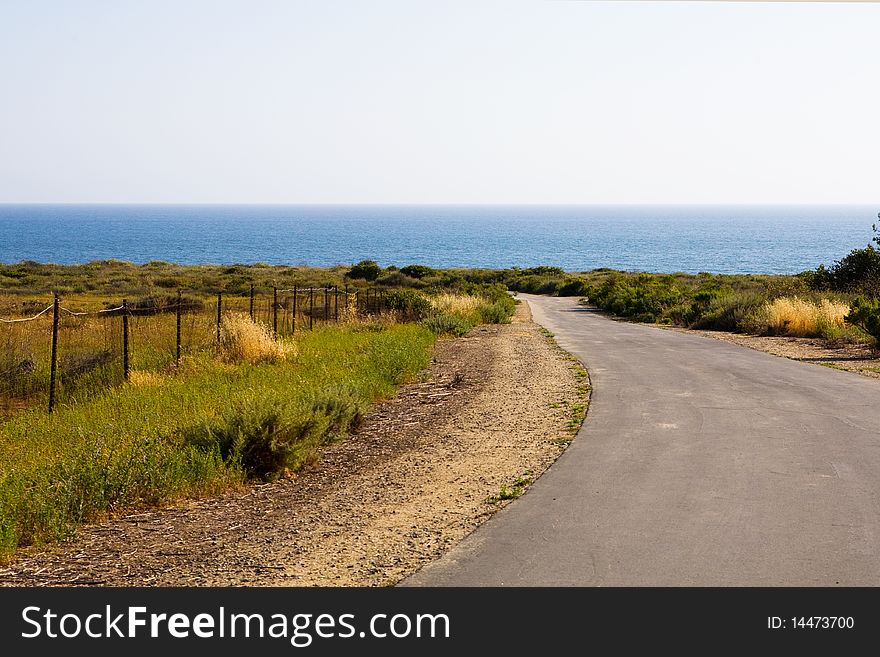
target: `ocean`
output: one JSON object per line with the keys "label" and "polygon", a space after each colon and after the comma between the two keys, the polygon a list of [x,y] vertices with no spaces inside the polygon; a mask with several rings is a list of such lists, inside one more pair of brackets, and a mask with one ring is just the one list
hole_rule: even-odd
{"label": "ocean", "polygon": [[13,263],[25,260],[66,264],[115,258],[141,264],[156,260],[188,264],[209,263],[223,264],[252,263],[329,266],[373,259],[383,266],[421,264],[437,267],[508,267],[557,266],[569,271],[584,271],[602,267],[649,272],[794,273],[826,265],[869,243],[878,208],[873,206],[527,206],[139,205],[0,205],[0,263]]}

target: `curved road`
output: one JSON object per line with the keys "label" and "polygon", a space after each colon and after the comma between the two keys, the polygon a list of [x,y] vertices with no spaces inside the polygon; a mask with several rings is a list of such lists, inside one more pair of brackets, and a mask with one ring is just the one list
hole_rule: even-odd
{"label": "curved road", "polygon": [[588,364],[594,389],[587,420],[573,444],[524,496],[502,510],[442,558],[406,580],[403,585],[661,585],[880,585],[880,381],[850,373],[784,359],[712,339],[610,320],[567,299],[519,295],[530,303],[535,320],[553,332],[559,344]]}

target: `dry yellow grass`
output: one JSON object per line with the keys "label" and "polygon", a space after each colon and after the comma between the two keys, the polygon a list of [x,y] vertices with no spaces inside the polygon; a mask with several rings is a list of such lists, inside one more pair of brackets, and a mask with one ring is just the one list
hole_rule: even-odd
{"label": "dry yellow grass", "polygon": [[468,316],[473,315],[478,309],[482,305],[486,302],[485,299],[477,296],[457,294],[444,293],[430,299],[434,308],[441,313]]}
{"label": "dry yellow grass", "polygon": [[146,370],[132,370],[129,374],[129,383],[134,386],[145,387],[162,385],[167,380],[166,376],[158,372]]}
{"label": "dry yellow grass", "polygon": [[817,335],[821,327],[825,326],[844,327],[844,317],[849,313],[849,306],[841,302],[825,299],[818,303],[803,299],[796,297],[781,297],[770,302],[763,308],[768,327],[774,332],[787,335],[805,337]]}
{"label": "dry yellow grass", "polygon": [[229,362],[240,363],[277,362],[294,355],[296,350],[292,343],[282,343],[274,339],[269,328],[264,325],[251,320],[247,314],[234,313],[224,316],[221,323],[220,344],[222,357]]}

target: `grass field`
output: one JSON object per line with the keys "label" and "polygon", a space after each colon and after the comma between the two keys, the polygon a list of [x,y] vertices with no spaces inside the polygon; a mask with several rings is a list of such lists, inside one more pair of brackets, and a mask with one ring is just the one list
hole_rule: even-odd
{"label": "grass field", "polygon": [[[100,265],[98,279],[113,287],[113,294],[67,292],[63,298],[59,335],[57,407],[51,415],[45,409],[51,341],[50,313],[32,322],[0,324],[0,458],[0,556],[12,554],[18,547],[64,539],[81,523],[129,510],[163,504],[183,497],[210,494],[256,479],[275,478],[311,462],[319,445],[346,436],[374,401],[393,395],[398,385],[417,376],[428,364],[437,335],[461,335],[478,323],[509,321],[515,304],[503,288],[482,285],[470,294],[385,288],[377,304],[374,286],[369,309],[363,285],[358,312],[354,295],[320,295],[314,314],[306,312],[300,296],[294,333],[290,295],[278,297],[277,336],[273,329],[272,296],[262,289],[249,318],[249,298],[224,293],[218,340],[216,297],[199,276],[212,268],[180,268],[180,275],[199,290],[187,290],[181,322],[181,363],[176,365],[176,294],[141,285],[148,269],[168,270],[165,266],[136,267],[113,262]],[[23,286],[0,296],[5,318],[26,317],[42,310],[51,298],[44,290]],[[122,365],[122,317],[115,313],[74,315],[116,307],[124,296],[137,311],[129,314],[130,378],[124,381]],[[66,274],[52,279],[55,266],[22,266],[39,271],[50,288],[77,280],[89,266],[56,268]],[[139,272],[134,278],[114,279],[118,271]],[[36,285],[40,279],[14,279]],[[325,280],[333,273],[317,270]]]}
{"label": "grass field", "polygon": [[397,385],[417,375],[429,362],[434,335],[422,326],[381,323],[349,327],[327,327],[296,338],[297,356],[275,362],[230,364],[208,355],[189,358],[176,376],[154,376],[60,408],[50,416],[41,409],[23,412],[0,427],[0,553],[8,555],[18,546],[63,539],[80,523],[124,510],[157,504],[185,496],[209,493],[239,484],[249,478],[270,478],[309,461],[320,444],[344,436],[374,401],[392,395]]}

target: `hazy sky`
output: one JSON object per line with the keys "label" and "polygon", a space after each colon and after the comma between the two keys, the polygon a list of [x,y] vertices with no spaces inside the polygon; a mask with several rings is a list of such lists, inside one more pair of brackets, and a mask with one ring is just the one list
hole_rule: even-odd
{"label": "hazy sky", "polygon": [[663,2],[367,1],[186,1],[83,1],[0,0],[0,202],[437,203],[877,203],[880,199],[880,5]]}

